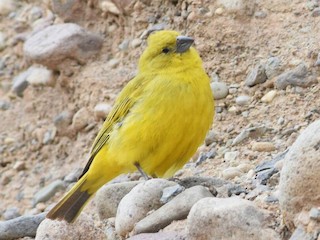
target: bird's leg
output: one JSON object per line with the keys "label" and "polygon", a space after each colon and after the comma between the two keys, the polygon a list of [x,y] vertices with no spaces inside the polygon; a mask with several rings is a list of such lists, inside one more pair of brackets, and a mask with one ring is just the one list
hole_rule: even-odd
{"label": "bird's leg", "polygon": [[150,179],[150,178],[143,170],[138,162],[135,162],[134,164],[140,173],[146,181]]}

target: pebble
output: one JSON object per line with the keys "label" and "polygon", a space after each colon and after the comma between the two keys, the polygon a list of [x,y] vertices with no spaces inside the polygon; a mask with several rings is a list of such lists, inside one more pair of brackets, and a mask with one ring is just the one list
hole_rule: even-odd
{"label": "pebble", "polygon": [[265,65],[265,72],[268,79],[271,79],[276,76],[280,74],[281,72],[281,60],[277,57],[269,57]]}
{"label": "pebble", "polygon": [[39,225],[45,218],[46,213],[42,213],[37,215],[31,216],[23,216],[6,221],[1,221],[0,224],[0,239],[15,239],[27,237],[35,237],[37,229]]}
{"label": "pebble", "polygon": [[4,144],[9,145],[16,142],[16,139],[12,137],[6,137],[4,140]]}
{"label": "pebble", "polygon": [[244,106],[249,105],[251,99],[250,96],[244,95],[240,96],[238,96],[235,101],[236,101],[236,104],[240,106]]}
{"label": "pebble", "polygon": [[127,240],[182,240],[186,239],[186,238],[183,233],[179,232],[171,231],[173,232],[169,232],[165,231],[167,232],[148,233],[144,233],[136,235],[133,236],[128,238]]}
{"label": "pebble", "polygon": [[164,189],[163,188],[163,192],[160,201],[163,204],[165,204],[171,200],[176,196],[185,190],[186,189],[182,186],[178,184],[175,185]]}
{"label": "pebble", "polygon": [[118,15],[121,13],[117,6],[111,1],[103,0],[102,2],[101,0],[99,6],[102,11],[104,12],[108,12],[113,14]]}
{"label": "pebble", "polygon": [[250,164],[246,163],[242,163],[240,164],[236,167],[236,168],[242,172],[242,173],[246,173],[253,168],[252,167]]}
{"label": "pebble", "polygon": [[74,170],[66,176],[64,178],[64,182],[68,183],[72,183],[77,181],[80,175],[82,174],[83,170],[82,168],[78,168]]}
{"label": "pebble", "polygon": [[249,87],[252,87],[258,84],[263,83],[267,80],[267,76],[265,72],[265,65],[259,64],[255,66],[248,75],[245,81],[245,85]]}
{"label": "pebble", "polygon": [[267,103],[271,103],[276,96],[277,94],[277,90],[272,90],[270,91],[264,95],[261,99],[262,102]]}
{"label": "pebble", "polygon": [[11,88],[12,90],[17,96],[22,97],[23,97],[23,92],[25,91],[29,84],[26,79],[27,79],[28,75],[29,75],[29,71],[25,71],[21,73],[18,76],[14,77],[13,82],[13,84]]}
{"label": "pebble", "polygon": [[315,220],[320,221],[320,209],[318,208],[313,207],[309,212],[309,214],[310,218]]}
{"label": "pebble", "polygon": [[242,175],[243,173],[236,167],[230,167],[228,168],[223,170],[222,173],[222,177],[227,180],[231,179],[235,179],[233,178],[238,177]]}
{"label": "pebble", "polygon": [[2,215],[2,216],[4,220],[8,220],[16,218],[21,216],[20,212],[19,214],[20,209],[16,207],[11,207],[7,209],[6,209]]}
{"label": "pebble", "polygon": [[11,12],[15,10],[16,6],[16,2],[13,0],[1,0],[0,3],[0,15],[7,15]]}
{"label": "pebble", "polygon": [[135,226],[133,230],[134,234],[140,233],[151,232],[156,232],[170,224],[172,221],[177,220],[183,219],[187,217],[189,212],[193,205],[201,199],[214,196],[204,187],[202,186],[194,186],[186,190],[174,198],[169,202],[161,207],[138,222]]}
{"label": "pebble", "polygon": [[253,151],[264,152],[271,152],[275,150],[276,150],[276,149],[273,143],[269,142],[253,142],[252,145],[252,149]]}
{"label": "pebble", "polygon": [[67,111],[63,111],[54,117],[53,122],[58,131],[59,132],[63,132],[72,122],[73,114],[71,112]]}
{"label": "pebble", "polygon": [[112,107],[110,104],[104,103],[101,103],[97,104],[94,108],[94,114],[96,119],[99,120],[105,120],[110,111],[111,111]]}
{"label": "pebble", "polygon": [[285,72],[278,76],[275,82],[275,87],[279,89],[286,89],[287,86],[293,86],[308,87],[312,85],[313,84],[317,83],[317,81],[316,77],[312,76],[308,76],[308,71],[307,66],[303,63],[301,64],[300,64],[295,68],[286,72]]}
{"label": "pebble", "polygon": [[[101,188],[98,191],[94,199],[100,220],[104,220],[116,216],[118,206],[123,197],[129,193],[137,184],[142,183],[139,181],[135,181],[131,182],[127,182],[110,184],[105,185]],[[105,200],[108,199],[108,201]]]}
{"label": "pebble", "polygon": [[217,8],[214,13],[217,15],[222,15],[224,13],[224,9],[220,7],[221,8]]}
{"label": "pebble", "polygon": [[49,26],[44,29],[33,34],[28,38],[24,45],[24,56],[28,59],[32,61],[48,67],[50,69],[59,69],[59,66],[64,68],[63,64],[64,60],[71,59],[75,59],[81,62],[85,62],[92,56],[96,55],[102,47],[103,42],[103,38],[95,34],[88,32],[84,29],[76,24],[72,23],[65,23],[63,24],[58,24]]}
{"label": "pebble", "polygon": [[4,100],[0,100],[0,110],[4,110],[4,111],[9,109],[10,107],[10,103]]}
{"label": "pebble", "polygon": [[120,202],[117,210],[115,226],[116,232],[121,236],[126,236],[130,232],[131,232],[137,222],[146,217],[147,213],[151,211],[159,208],[162,204],[160,200],[164,188],[177,184],[164,179],[152,179],[145,182],[143,182],[134,187],[128,194],[124,196]]}
{"label": "pebble", "polygon": [[227,84],[223,82],[213,82],[210,84],[214,97],[214,99],[218,100],[221,99],[225,98],[228,95],[229,91]]}
{"label": "pebble", "polygon": [[25,162],[23,161],[18,161],[14,164],[13,169],[14,169],[18,171],[21,171],[26,169]]}
{"label": "pebble", "polygon": [[35,67],[33,66],[26,70],[30,72],[29,73],[26,79],[30,85],[37,86],[53,86],[54,84],[53,71],[43,67]]}
{"label": "pebble", "polygon": [[132,48],[136,48],[140,46],[142,43],[142,39],[138,38],[136,38],[131,41],[131,46]]}
{"label": "pebble", "polygon": [[229,198],[204,198],[197,202],[192,208],[188,216],[187,222],[188,234],[187,239],[191,240],[206,239],[221,239],[225,240],[242,239],[250,239],[261,240],[268,239],[279,240],[279,238],[274,230],[268,227],[269,215],[265,212],[257,207],[253,202],[236,197],[231,197]]}
{"label": "pebble", "polygon": [[283,166],[281,173],[279,188],[280,192],[279,196],[280,208],[286,215],[284,222],[289,229],[293,230],[295,215],[303,210],[310,209],[315,206],[319,206],[319,199],[315,196],[320,196],[320,190],[319,186],[320,176],[319,174],[320,170],[320,149],[319,145],[320,139],[320,134],[314,134],[320,132],[320,120],[317,120],[304,129],[290,148],[285,157]]}
{"label": "pebble", "polygon": [[79,131],[85,128],[90,122],[91,113],[90,112],[86,107],[82,107],[75,113],[72,119],[72,127],[77,131]]}
{"label": "pebble", "polygon": [[118,46],[121,51],[125,51],[128,50],[130,41],[129,39],[125,39],[121,42],[122,43],[118,45],[120,46]]}
{"label": "pebble", "polygon": [[263,19],[267,17],[267,13],[264,11],[258,11],[254,13],[254,17],[259,19]]}
{"label": "pebble", "polygon": [[235,160],[239,154],[239,152],[237,151],[232,151],[228,152],[225,152],[224,156],[224,160],[228,162],[231,162]]}
{"label": "pebble", "polygon": [[208,146],[217,141],[217,133],[215,131],[211,130],[207,133],[207,135],[205,139],[205,145]]}
{"label": "pebble", "polygon": [[53,182],[39,190],[34,196],[33,201],[33,203],[34,207],[37,203],[41,202],[45,202],[50,199],[50,198],[56,194],[56,192],[61,191],[59,190],[64,190],[65,188],[64,182],[61,180],[57,180]]}
{"label": "pebble", "polygon": [[252,127],[244,129],[232,142],[232,144],[233,146],[238,144],[245,140],[245,139],[252,138],[256,138],[260,137],[267,131],[266,127],[262,125],[263,126]]}
{"label": "pebble", "polygon": [[268,169],[260,171],[256,174],[256,180],[257,180],[259,184],[263,185],[267,185],[268,181],[274,174],[278,172],[279,171],[275,168],[270,168],[272,169]]}
{"label": "pebble", "polygon": [[119,59],[112,59],[108,61],[108,65],[112,68],[115,68],[119,65],[120,61]]}
{"label": "pebble", "polygon": [[311,16],[314,17],[319,17],[320,15],[320,8],[318,7],[314,9],[313,10]]}
{"label": "pebble", "polygon": [[92,240],[105,239],[105,235],[102,230],[94,226],[94,220],[86,214],[81,213],[76,221],[70,224],[65,221],[52,220],[47,218],[42,221],[37,230],[36,236],[35,240],[61,240],[81,239]]}

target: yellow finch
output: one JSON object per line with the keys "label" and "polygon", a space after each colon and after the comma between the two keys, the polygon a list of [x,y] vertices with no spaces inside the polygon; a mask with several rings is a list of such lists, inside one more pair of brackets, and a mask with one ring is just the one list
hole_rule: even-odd
{"label": "yellow finch", "polygon": [[152,176],[170,177],[190,159],[204,139],[213,119],[214,107],[212,92],[209,83],[209,78],[204,69],[199,55],[192,45],[194,41],[191,37],[179,36],[179,32],[171,31],[158,31],[151,34],[148,38],[148,45],[139,60],[138,73],[125,87],[119,95],[112,110],[105,121],[93,144],[89,160],[79,180],[72,188],[46,216],[51,219],[62,219],[72,223],[93,194],[106,183],[121,174],[135,171],[136,169]]}

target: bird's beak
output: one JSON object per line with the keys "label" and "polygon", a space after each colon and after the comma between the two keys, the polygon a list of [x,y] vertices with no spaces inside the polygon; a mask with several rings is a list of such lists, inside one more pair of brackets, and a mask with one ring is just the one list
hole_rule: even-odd
{"label": "bird's beak", "polygon": [[179,36],[177,37],[176,52],[179,53],[183,53],[185,52],[190,48],[194,41],[194,39],[190,37],[184,36]]}

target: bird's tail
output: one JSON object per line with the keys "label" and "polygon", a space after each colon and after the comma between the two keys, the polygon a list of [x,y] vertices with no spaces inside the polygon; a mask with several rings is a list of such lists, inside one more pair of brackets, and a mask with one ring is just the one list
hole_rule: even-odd
{"label": "bird's tail", "polygon": [[50,210],[46,216],[46,217],[50,219],[54,219],[65,220],[70,223],[74,221],[80,213],[88,201],[92,196],[94,193],[89,194],[87,190],[83,190],[83,186],[85,183],[87,179],[87,173],[81,177],[78,181],[64,197]]}

